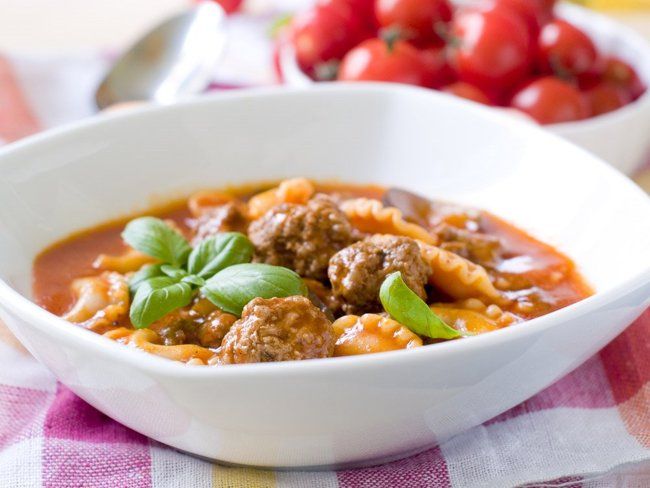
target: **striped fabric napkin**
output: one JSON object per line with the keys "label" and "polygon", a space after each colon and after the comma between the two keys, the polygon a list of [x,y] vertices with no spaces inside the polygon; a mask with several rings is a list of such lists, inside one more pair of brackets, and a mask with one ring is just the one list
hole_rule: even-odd
{"label": "striped fabric napkin", "polygon": [[[146,438],[113,421],[75,396],[27,353],[6,329],[0,327],[0,487],[252,487],[340,488],[355,487],[552,487],[650,487],[650,310],[622,335],[574,372],[531,399],[496,418],[422,454],[378,467],[336,472],[277,472],[223,467],[187,456]],[[58,57],[0,57],[0,141],[6,143],[55,125],[94,114],[92,92],[109,59],[93,52]],[[233,16],[231,31],[234,39],[216,78],[218,85],[248,86],[272,83],[268,42],[259,32],[266,32],[270,19],[266,16]]]}

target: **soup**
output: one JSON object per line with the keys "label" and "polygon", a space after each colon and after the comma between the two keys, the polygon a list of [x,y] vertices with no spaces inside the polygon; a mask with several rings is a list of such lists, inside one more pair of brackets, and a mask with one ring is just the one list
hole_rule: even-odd
{"label": "soup", "polygon": [[148,216],[107,223],[72,236],[44,250],[34,262],[33,289],[37,304],[74,324],[131,347],[191,365],[220,365],[312,359],[428,347],[444,341],[459,340],[503,328],[524,326],[523,322],[577,302],[591,293],[568,257],[488,212],[424,198],[404,190],[374,186],[323,183],[297,178],[273,184],[200,192],[183,201],[150,212]]}

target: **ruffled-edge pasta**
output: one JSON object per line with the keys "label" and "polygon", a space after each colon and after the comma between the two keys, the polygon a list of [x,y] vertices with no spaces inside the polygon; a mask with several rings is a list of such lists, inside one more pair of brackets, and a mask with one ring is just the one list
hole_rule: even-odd
{"label": "ruffled-edge pasta", "polygon": [[283,181],[276,187],[253,196],[248,203],[248,214],[250,219],[257,219],[263,215],[272,208],[280,204],[285,203],[304,204],[312,197],[315,192],[315,187],[308,179],[302,178],[295,178]]}
{"label": "ruffled-edge pasta", "polygon": [[88,329],[99,332],[112,328],[117,323],[124,321],[128,317],[130,302],[129,290],[126,278],[121,274],[114,272],[104,272],[98,276],[78,279],[73,281],[71,288],[76,300],[71,309],[62,317],[66,320],[79,324]]}
{"label": "ruffled-edge pasta", "polygon": [[513,314],[502,310],[499,306],[494,304],[486,305],[480,300],[475,298],[471,298],[451,304],[434,304],[430,306],[431,310],[441,318],[449,325],[460,331],[478,334],[510,326],[520,320]]}
{"label": "ruffled-edge pasta", "polygon": [[233,200],[233,197],[225,193],[216,191],[201,191],[193,194],[188,200],[188,207],[192,216],[199,217],[209,211]]}
{"label": "ruffled-edge pasta", "polygon": [[343,356],[356,355],[412,348],[422,346],[421,338],[395,320],[378,314],[365,314],[361,316],[349,315],[337,319],[332,325],[335,333],[338,337],[334,350],[334,356]]}
{"label": "ruffled-edge pasta", "polygon": [[342,210],[348,218],[353,226],[362,232],[376,234],[389,234],[410,237],[432,245],[437,244],[437,237],[422,227],[404,220],[402,212],[398,209],[394,207],[385,207],[380,201],[366,198],[359,198],[344,201],[340,206]]}
{"label": "ruffled-edge pasta", "polygon": [[430,266],[432,271],[428,282],[454,299],[481,298],[487,298],[498,303],[503,302],[503,297],[492,283],[485,269],[458,255],[434,246],[419,242],[421,254],[426,263]]}
{"label": "ruffled-edge pasta", "polygon": [[155,355],[169,359],[195,365],[203,365],[207,364],[209,360],[215,356],[214,352],[206,348],[196,345],[191,344],[171,345],[169,346],[160,344],[161,340],[160,336],[154,331],[150,329],[143,329],[135,330],[122,327],[103,334],[105,337]]}

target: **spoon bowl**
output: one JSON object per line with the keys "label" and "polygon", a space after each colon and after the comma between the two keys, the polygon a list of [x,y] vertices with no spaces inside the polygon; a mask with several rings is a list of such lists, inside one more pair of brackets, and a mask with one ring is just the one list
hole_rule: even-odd
{"label": "spoon bowl", "polygon": [[223,53],[227,37],[226,30],[225,13],[219,5],[213,2],[203,2],[186,11],[167,20],[150,31],[141,38],[117,61],[101,83],[96,93],[96,105],[101,109],[121,102],[140,101],[146,100],[161,103],[169,103],[199,93],[209,84],[214,67]]}

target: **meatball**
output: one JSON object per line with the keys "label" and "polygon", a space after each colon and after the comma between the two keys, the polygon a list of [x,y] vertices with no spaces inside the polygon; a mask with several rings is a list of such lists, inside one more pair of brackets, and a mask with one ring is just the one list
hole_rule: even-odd
{"label": "meatball", "polygon": [[323,313],[306,298],[299,296],[292,297],[267,299],[257,298],[253,300],[244,307],[241,319],[234,324],[224,338],[219,353],[219,363],[226,364],[282,361],[332,357],[336,339],[330,322]]}
{"label": "meatball", "polygon": [[225,336],[237,319],[235,316],[220,310],[215,310],[206,317],[205,321],[198,325],[197,336],[198,342],[201,346],[211,348],[216,348],[220,346]]}
{"label": "meatball", "polygon": [[238,317],[218,309],[206,299],[198,299],[190,306],[177,309],[150,325],[150,329],[154,330],[160,337],[162,344],[167,345],[194,344],[209,348],[215,348],[219,347],[223,338]]}
{"label": "meatball", "polygon": [[252,222],[249,228],[249,236],[256,249],[256,259],[266,263],[291,268],[302,276],[319,280],[326,279],[329,260],[336,252],[354,242],[353,229],[347,218],[338,208],[330,198],[324,195],[317,195],[305,204],[281,204],[271,209],[258,219]]}
{"label": "meatball", "polygon": [[189,221],[189,226],[194,234],[192,242],[195,246],[203,240],[220,232],[236,231],[241,232],[245,232],[247,224],[247,219],[245,213],[245,209],[242,202],[232,201],[206,211],[198,217]]}
{"label": "meatball", "polygon": [[443,224],[437,229],[437,233],[441,241],[440,247],[446,250],[459,255],[475,263],[485,267],[494,267],[500,261],[502,254],[502,250],[501,241],[496,237],[477,232],[472,232],[449,225]]}
{"label": "meatball", "polygon": [[156,332],[160,337],[163,345],[170,346],[190,343],[194,345],[197,341],[196,336],[196,324],[191,315],[189,308],[185,307],[176,310],[166,315],[162,318],[150,325],[149,328]]}
{"label": "meatball", "polygon": [[381,285],[388,274],[399,271],[408,287],[424,299],[426,295],[424,287],[431,271],[421,256],[419,246],[412,238],[388,235],[375,235],[343,249],[331,258],[328,273],[332,286],[333,293],[343,301],[343,311],[349,314],[371,313],[381,311],[379,292]]}

